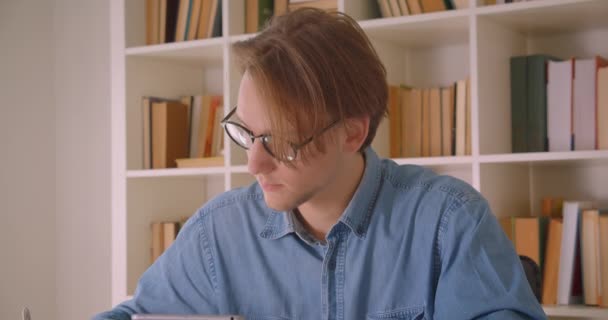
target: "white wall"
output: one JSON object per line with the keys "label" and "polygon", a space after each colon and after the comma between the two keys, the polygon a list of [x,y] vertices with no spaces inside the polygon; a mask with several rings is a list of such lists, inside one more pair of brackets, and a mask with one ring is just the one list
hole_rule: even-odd
{"label": "white wall", "polygon": [[33,319],[66,320],[88,319],[95,313],[110,307],[110,144],[109,4],[104,0],[30,0],[8,1],[0,0],[0,319],[20,319],[21,307],[29,306]]}
{"label": "white wall", "polygon": [[110,49],[109,0],[55,0],[54,19],[55,62],[56,144],[56,171],[57,285],[57,320],[76,320],[89,319],[93,314],[110,307],[111,246],[110,209],[110,163],[111,159],[110,138]]}
{"label": "white wall", "polygon": [[55,267],[56,263],[55,252],[55,114],[53,90],[53,63],[52,2],[40,0],[24,0],[20,1],[0,1],[0,319],[20,319],[21,308],[26,305],[30,307],[34,319],[55,319],[56,308],[55,299]]}

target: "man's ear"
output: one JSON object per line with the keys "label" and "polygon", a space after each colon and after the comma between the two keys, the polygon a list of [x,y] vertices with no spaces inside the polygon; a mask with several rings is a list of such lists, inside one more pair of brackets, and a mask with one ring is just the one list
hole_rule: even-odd
{"label": "man's ear", "polygon": [[357,152],[365,141],[368,135],[369,129],[370,118],[368,116],[364,117],[350,118],[345,120],[345,130],[344,151]]}

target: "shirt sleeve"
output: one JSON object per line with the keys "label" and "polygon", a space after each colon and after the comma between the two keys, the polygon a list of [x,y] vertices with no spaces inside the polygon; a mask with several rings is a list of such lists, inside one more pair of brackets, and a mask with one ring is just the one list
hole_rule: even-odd
{"label": "shirt sleeve", "polygon": [[438,279],[434,310],[436,319],[547,319],[531,289],[518,256],[511,243],[502,230],[484,199],[474,199],[456,206],[452,211],[448,211],[442,220],[438,234],[441,262],[440,274]]}
{"label": "shirt sleeve", "polygon": [[135,293],[132,299],[120,304],[113,309],[95,316],[93,320],[129,320],[131,315],[136,313],[185,314],[203,313],[212,314],[217,313],[217,306],[215,296],[215,286],[213,272],[213,261],[207,245],[202,215],[198,213],[191,218],[180,231],[175,241],[145,272],[139,280]]}

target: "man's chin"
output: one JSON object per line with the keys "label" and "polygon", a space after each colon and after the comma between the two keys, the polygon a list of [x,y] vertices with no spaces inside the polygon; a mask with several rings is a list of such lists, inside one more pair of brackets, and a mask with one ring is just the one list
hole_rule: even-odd
{"label": "man's chin", "polygon": [[273,210],[282,212],[283,211],[288,211],[293,210],[296,206],[290,201],[284,197],[279,197],[275,195],[274,196],[270,196],[265,193],[264,195],[264,199],[267,206]]}

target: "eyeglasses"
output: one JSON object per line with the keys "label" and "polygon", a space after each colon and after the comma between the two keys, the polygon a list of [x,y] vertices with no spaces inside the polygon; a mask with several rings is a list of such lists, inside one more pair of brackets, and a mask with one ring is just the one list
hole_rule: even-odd
{"label": "eyeglasses", "polygon": [[[220,121],[226,132],[233,142],[243,149],[248,150],[252,147],[256,139],[259,139],[266,151],[277,160],[282,161],[292,161],[296,159],[299,150],[311,142],[316,138],[331,128],[339,122],[338,120],[333,122],[308,138],[301,143],[297,144],[291,142],[268,134],[264,134],[255,136],[252,131],[241,124],[233,121],[228,120],[236,112],[237,106],[235,106],[221,122]],[[284,154],[279,154],[279,150],[284,152]]]}

